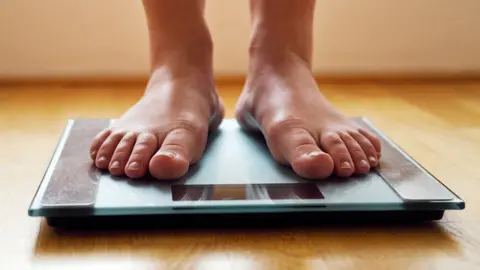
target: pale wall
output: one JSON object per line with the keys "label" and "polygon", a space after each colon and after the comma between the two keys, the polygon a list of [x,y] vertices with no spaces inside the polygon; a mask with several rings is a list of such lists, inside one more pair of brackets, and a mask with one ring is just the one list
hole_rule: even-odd
{"label": "pale wall", "polygon": [[[314,69],[318,72],[440,72],[480,71],[480,0],[318,0],[316,13]],[[0,4],[0,75],[47,75],[58,76],[81,75],[132,75],[145,74],[148,70],[148,59],[147,36],[141,2],[137,0],[1,0]],[[217,73],[244,73],[247,65],[247,48],[249,33],[248,0],[208,0],[207,5],[207,15],[215,43],[215,66]]]}

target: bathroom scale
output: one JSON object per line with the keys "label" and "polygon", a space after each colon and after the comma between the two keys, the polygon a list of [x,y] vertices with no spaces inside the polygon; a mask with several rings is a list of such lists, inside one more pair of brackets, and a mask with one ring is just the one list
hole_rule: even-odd
{"label": "bathroom scale", "polygon": [[272,157],[261,133],[243,130],[234,119],[225,119],[217,131],[211,133],[202,159],[191,167],[186,176],[174,181],[158,180],[149,176],[139,179],[112,176],[106,171],[95,169],[89,155],[90,143],[96,134],[111,124],[112,119],[73,119],[68,121],[56,149],[30,205],[29,216],[46,218],[48,225],[55,227],[106,227],[111,228],[119,226],[209,226],[225,224],[259,226],[270,223],[278,225],[299,223],[307,225],[335,222],[392,221],[440,220],[446,210],[461,210],[466,206],[463,200],[420,165],[365,118],[352,118],[361,126],[378,135],[382,142],[382,155],[379,166],[367,174],[344,178],[332,177],[322,180],[306,180],[296,175],[291,168],[277,163]]}

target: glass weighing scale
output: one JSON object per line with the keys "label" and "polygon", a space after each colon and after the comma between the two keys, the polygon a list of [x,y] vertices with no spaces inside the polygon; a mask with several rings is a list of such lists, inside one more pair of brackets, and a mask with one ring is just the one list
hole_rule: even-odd
{"label": "glass weighing scale", "polygon": [[207,148],[201,161],[192,167],[186,176],[176,181],[162,181],[149,177],[133,180],[126,177],[114,177],[107,172],[94,168],[88,152],[92,138],[111,123],[111,119],[83,119],[69,120],[62,136],[28,211],[31,217],[45,217],[49,225],[55,227],[104,227],[111,228],[119,226],[208,226],[224,224],[247,225],[257,226],[271,222],[278,225],[296,223],[309,224],[341,221],[358,222],[367,221],[389,221],[440,220],[446,210],[462,210],[465,206],[464,201],[417,163],[364,118],[354,118],[361,126],[377,134],[382,140],[382,156],[379,167],[364,176],[345,178],[334,177],[315,181],[302,179],[289,168],[278,164],[271,156],[261,133],[250,133],[242,129],[234,119],[225,119],[218,130],[210,135]]}

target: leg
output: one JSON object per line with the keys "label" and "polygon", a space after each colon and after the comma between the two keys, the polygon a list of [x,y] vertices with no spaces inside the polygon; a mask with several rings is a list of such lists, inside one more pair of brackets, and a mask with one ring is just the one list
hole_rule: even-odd
{"label": "leg", "polygon": [[181,177],[188,171],[189,165],[199,160],[203,152],[209,130],[217,128],[223,117],[223,106],[215,90],[212,66],[212,41],[203,16],[204,1],[200,0],[170,1],[166,0],[143,0],[149,31],[151,54],[151,75],[143,97],[117,120],[112,126],[98,134],[92,143],[90,151],[96,166],[102,169],[107,169],[114,175],[126,175],[132,178],[143,177],[148,171],[155,177],[161,179],[169,179]]}
{"label": "leg", "polygon": [[377,166],[381,146],[378,138],[366,131],[361,129],[345,115],[331,105],[318,88],[311,73],[312,59],[313,25],[315,0],[294,1],[288,0],[250,0],[253,31],[250,49],[250,59],[249,74],[245,87],[237,105],[237,118],[241,125],[247,128],[256,128],[248,120],[247,116],[251,115],[262,129],[273,157],[283,164],[290,165],[297,174],[306,178],[325,178],[335,173],[339,176],[350,176],[355,173],[367,173],[371,167]]}

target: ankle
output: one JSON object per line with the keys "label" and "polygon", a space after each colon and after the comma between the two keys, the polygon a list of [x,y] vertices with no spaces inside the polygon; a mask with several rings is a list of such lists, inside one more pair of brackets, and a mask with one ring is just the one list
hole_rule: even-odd
{"label": "ankle", "polygon": [[[182,92],[190,92],[190,96],[194,95],[197,98],[205,99],[209,104],[215,97],[215,81],[213,73],[212,56],[212,50],[208,43],[201,44],[198,42],[189,44],[180,44],[176,47],[168,48],[158,54],[163,56],[155,59],[152,64],[152,68],[148,84],[145,90],[145,94],[149,93],[155,95],[159,94],[164,95],[165,89],[169,89]],[[198,103],[203,103],[199,99]]]}
{"label": "ankle", "polygon": [[289,37],[285,34],[267,33],[269,32],[257,29],[252,37],[249,48],[250,65],[254,67],[260,65],[264,66],[267,65],[277,66],[290,65],[296,63],[304,65],[310,69],[312,65],[312,54],[311,45],[300,37]]}
{"label": "ankle", "polygon": [[270,49],[270,46],[250,47],[250,56],[248,72],[249,74],[247,82],[248,84],[262,81],[266,78],[269,77],[273,78],[278,76],[282,77],[301,76],[310,76],[312,71],[311,61],[305,58],[300,54],[287,48],[281,49],[278,47]]}
{"label": "ankle", "polygon": [[164,42],[158,42],[151,47],[151,67],[152,71],[162,67],[167,66],[174,72],[179,72],[183,70],[188,70],[189,68],[212,69],[213,47],[213,43],[209,35],[202,35],[204,36],[184,37],[186,38],[177,37]]}
{"label": "ankle", "polygon": [[208,29],[204,23],[194,24],[189,23],[180,31],[176,32],[169,28],[161,30],[161,33],[153,34],[151,40],[151,72],[148,90],[153,85],[184,81],[188,81],[189,87],[194,84],[199,91],[206,91],[214,88],[213,65],[213,42]]}
{"label": "ankle", "polygon": [[280,46],[272,45],[261,45],[263,46],[251,47],[249,49],[249,69],[261,67],[265,68],[269,67],[273,69],[280,69],[284,67],[295,65],[301,65],[306,67],[310,69],[311,65],[311,59],[298,52],[286,47],[281,48]]}
{"label": "ankle", "polygon": [[313,23],[315,0],[290,1],[292,0],[261,0],[252,2],[251,8],[252,18],[252,34],[250,44],[250,57],[254,59],[260,57],[265,60],[279,62],[288,61],[289,57],[298,58],[311,67],[313,46]]}
{"label": "ankle", "polygon": [[[178,60],[175,60],[173,56],[167,61],[163,61],[155,66],[150,75],[149,81],[146,89],[147,91],[156,90],[162,91],[165,87],[169,88],[171,84],[176,84],[185,85],[176,90],[187,91],[194,91],[208,95],[215,90],[215,83],[212,66],[202,61],[198,61],[198,63],[194,63],[190,61],[182,59],[185,56],[179,56]],[[184,55],[188,52],[183,51]],[[196,86],[193,89],[192,86]]]}
{"label": "ankle", "polygon": [[153,1],[144,1],[145,8],[147,16],[147,21],[149,33],[151,65],[151,70],[167,65],[173,68],[176,64],[182,68],[189,65],[198,66],[211,66],[213,52],[213,44],[207,23],[204,17],[204,1],[200,0],[196,1]]}
{"label": "ankle", "polygon": [[279,89],[275,87],[271,87],[271,83],[275,83],[280,79],[285,83],[292,83],[291,79],[304,82],[311,81],[313,78],[311,62],[309,58],[305,58],[305,55],[297,52],[286,47],[277,46],[274,44],[267,42],[262,44],[257,43],[257,46],[252,46],[249,51],[250,56],[247,81],[244,90],[249,93],[255,93],[255,96],[260,97],[266,92],[268,96]]}

